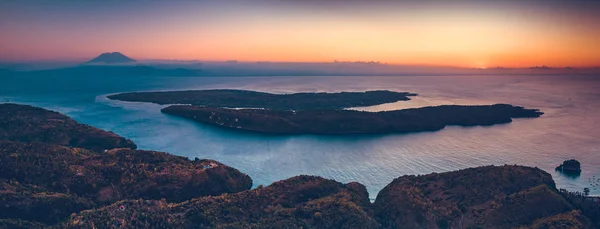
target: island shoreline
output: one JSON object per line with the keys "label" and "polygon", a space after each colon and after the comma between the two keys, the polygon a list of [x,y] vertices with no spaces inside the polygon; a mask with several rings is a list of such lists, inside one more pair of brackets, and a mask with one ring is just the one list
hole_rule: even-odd
{"label": "island shoreline", "polygon": [[231,89],[212,89],[208,90],[197,90],[120,93],[106,96],[107,99],[128,102],[146,102],[160,105],[162,113],[184,118],[213,126],[264,134],[275,135],[368,135],[405,134],[417,132],[430,132],[442,130],[448,126],[488,126],[511,123],[513,118],[537,118],[544,114],[541,111],[508,104],[480,105],[443,105],[374,112],[352,110],[347,108],[373,106],[409,100],[418,94],[406,92],[397,92],[381,90],[361,92],[309,93],[305,92],[301,93],[277,94],[255,91]]}

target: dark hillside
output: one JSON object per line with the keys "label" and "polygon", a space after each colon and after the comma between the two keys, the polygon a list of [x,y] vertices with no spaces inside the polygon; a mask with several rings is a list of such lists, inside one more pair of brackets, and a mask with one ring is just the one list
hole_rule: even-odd
{"label": "dark hillside", "polygon": [[131,148],[135,149],[136,145],[131,141],[115,134],[111,132],[104,131],[88,125],[81,124],[62,114],[44,109],[26,105],[8,104],[0,104],[0,140],[6,140],[20,142],[35,142],[46,143],[65,146],[70,146],[89,149],[98,152],[108,149],[119,148]]}

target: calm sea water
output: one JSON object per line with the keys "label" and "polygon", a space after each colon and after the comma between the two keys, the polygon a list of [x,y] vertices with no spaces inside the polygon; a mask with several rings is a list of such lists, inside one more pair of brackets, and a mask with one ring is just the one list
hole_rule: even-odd
{"label": "calm sea water", "polygon": [[[357,181],[366,185],[372,198],[393,179],[402,175],[450,171],[474,166],[516,164],[538,167],[552,174],[559,187],[579,191],[588,186],[595,195],[600,194],[600,98],[600,77],[584,76],[468,76],[334,77],[235,77],[175,78],[169,77],[88,79],[81,77],[27,80],[3,78],[0,87],[0,100],[34,105],[62,112],[81,122],[114,132],[131,139],[142,149],[162,151],[184,156],[215,159],[249,174],[256,185],[267,185],[275,181],[302,174],[316,175],[344,182]],[[415,100],[357,109],[375,111],[444,104],[482,104],[505,103],[540,109],[547,114],[538,119],[516,119],[513,123],[488,127],[462,127],[452,126],[440,131],[423,133],[341,137],[304,135],[300,136],[267,136],[216,128],[160,113],[161,105],[112,101],[105,98],[106,95],[118,92],[209,88],[227,88],[255,90],[280,93],[285,92],[321,92],[360,91],[382,89],[419,93]],[[572,158],[582,161],[583,173],[579,178],[570,178],[554,172],[554,168],[564,160]]]}

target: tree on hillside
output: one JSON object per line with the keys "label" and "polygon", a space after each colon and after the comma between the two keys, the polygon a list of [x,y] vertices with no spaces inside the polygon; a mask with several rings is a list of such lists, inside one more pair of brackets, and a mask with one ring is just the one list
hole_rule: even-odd
{"label": "tree on hillside", "polygon": [[585,196],[588,196],[590,192],[590,189],[586,187],[585,189],[584,187],[584,191],[583,191]]}

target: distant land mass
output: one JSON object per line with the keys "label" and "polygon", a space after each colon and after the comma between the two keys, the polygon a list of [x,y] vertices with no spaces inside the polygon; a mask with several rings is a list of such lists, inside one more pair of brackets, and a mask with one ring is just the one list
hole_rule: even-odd
{"label": "distant land mass", "polygon": [[14,71],[6,72],[8,76],[39,77],[139,77],[156,76],[179,77],[185,77],[208,76],[213,75],[200,69],[170,68],[159,68],[150,66],[138,65],[82,65],[78,66],[46,70],[26,71]]}
{"label": "distant land mass", "polygon": [[327,109],[340,110],[346,108],[378,105],[393,102],[410,100],[409,96],[416,96],[417,94],[406,92],[396,92],[381,90],[377,91],[355,92],[325,93],[307,93],[275,94],[262,92],[243,90],[239,90],[218,89],[216,90],[201,90],[158,92],[140,92],[124,93],[108,96],[109,99],[134,102],[148,102],[160,104],[187,104],[204,107],[231,108],[258,108],[278,110],[304,110]]}
{"label": "distant land mass", "polygon": [[22,70],[0,69],[0,75],[7,77],[55,77],[59,78],[80,77],[134,77],[155,76],[178,77],[212,76],[215,75],[198,68],[183,68],[176,65],[166,65],[154,66],[150,64],[144,64],[140,63],[135,60],[128,57],[119,52],[111,52],[109,53],[104,53],[93,59],[82,64],[71,66],[55,68],[31,70]]}
{"label": "distant land mass", "polygon": [[[421,228],[443,229],[452,228],[598,228],[600,224],[600,206],[597,198],[588,197],[581,193],[557,189],[551,175],[537,168],[512,165],[478,167],[449,172],[424,175],[406,175],[398,177],[379,192],[373,204],[369,200],[369,194],[365,186],[357,182],[344,183],[316,176],[300,175],[252,189],[252,178],[236,169],[212,160],[176,156],[168,153],[134,149],[134,142],[125,145],[115,144],[115,139],[126,139],[116,135],[106,137],[108,132],[91,127],[86,127],[59,113],[26,105],[0,104],[0,112],[4,137],[0,139],[0,228],[327,228],[366,228],[370,229]],[[80,139],[91,144],[83,144],[79,141],[63,141],[63,139]],[[52,135],[62,136],[55,139],[43,140]]]}
{"label": "distant land mass", "polygon": [[537,67],[513,67],[501,66],[496,68],[492,68],[481,67],[477,68],[442,66],[427,66],[411,65],[389,64],[373,62],[319,62],[315,63],[301,62],[292,63],[280,62],[243,62],[239,61],[215,62],[205,61],[202,65],[203,69],[223,75],[228,76],[411,76],[444,75],[448,76],[465,75],[558,75],[569,74],[598,75],[600,72],[597,68],[587,67]]}
{"label": "distant land mass", "polygon": [[265,62],[217,61],[177,60],[162,60],[158,59],[142,60],[134,60],[118,52],[103,53],[90,61],[84,62],[80,60],[74,61],[19,62],[0,62],[0,68],[16,72],[0,71],[0,77],[18,75],[25,71],[56,70],[78,66],[146,66],[161,69],[184,69],[190,71],[204,71],[200,74],[189,74],[185,76],[231,76],[235,77],[248,76],[413,76],[444,75],[448,76],[465,75],[556,75],[571,74],[594,75],[600,74],[599,67],[559,67],[539,66],[520,68],[514,68],[503,66],[488,68],[474,68],[438,66],[403,65],[379,63],[375,61],[365,62]]}
{"label": "distant land mass", "polygon": [[354,107],[370,106],[409,100],[409,96],[416,96],[416,94],[405,92],[379,91],[327,93],[308,93],[278,94],[240,90],[198,90],[196,91],[149,92],[125,93],[108,96],[109,99],[139,102],[149,102],[161,104],[178,104],[163,108],[161,112],[190,119],[199,122],[229,128],[271,134],[377,134],[399,133],[441,130],[449,125],[472,126],[510,123],[513,118],[539,118],[543,113],[538,110],[503,104],[476,106],[449,105],[380,112],[363,112],[343,109]]}
{"label": "distant land mass", "polygon": [[130,58],[123,54],[119,52],[106,52],[108,53],[103,53],[101,54],[97,57],[85,63],[88,64],[123,64],[136,62],[136,60]]}

